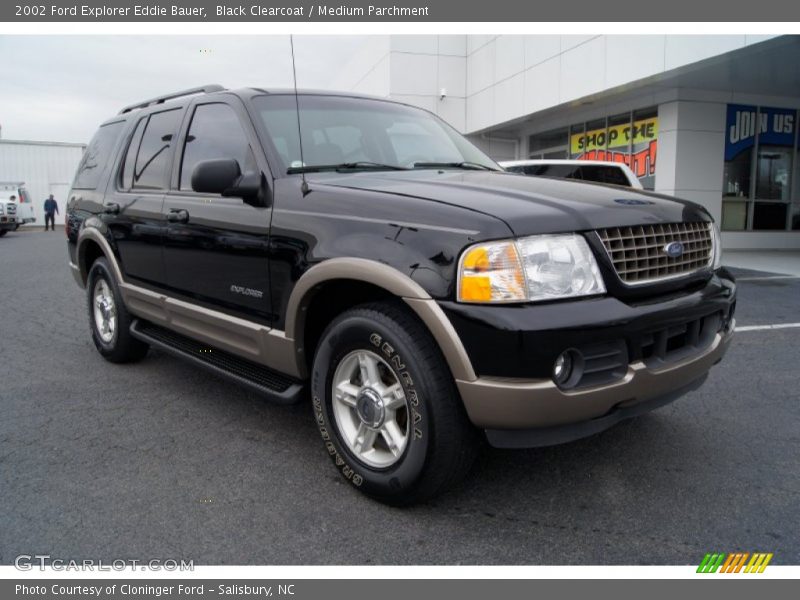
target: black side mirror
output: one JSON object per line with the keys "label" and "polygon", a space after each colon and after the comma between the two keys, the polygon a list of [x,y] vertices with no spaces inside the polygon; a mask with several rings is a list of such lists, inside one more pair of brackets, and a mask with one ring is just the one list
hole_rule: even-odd
{"label": "black side mirror", "polygon": [[241,170],[238,162],[234,159],[214,159],[199,162],[195,167],[192,173],[191,180],[192,189],[197,192],[213,194],[221,194],[226,190],[232,187],[241,175]]}
{"label": "black side mirror", "polygon": [[192,189],[197,192],[213,194],[220,194],[225,197],[240,197],[245,203],[255,206],[265,206],[265,184],[263,176],[258,173],[250,173],[242,174],[238,161],[234,159],[213,159],[199,162],[193,170],[191,180]]}

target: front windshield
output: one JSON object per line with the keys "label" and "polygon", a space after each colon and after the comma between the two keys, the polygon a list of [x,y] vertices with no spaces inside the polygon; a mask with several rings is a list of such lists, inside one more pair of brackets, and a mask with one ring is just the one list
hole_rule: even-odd
{"label": "front windshield", "polygon": [[282,162],[284,171],[310,170],[314,167],[334,168],[346,165],[352,168],[473,168],[499,170],[499,166],[470,143],[451,127],[428,112],[408,106],[377,100],[336,96],[299,95],[303,158],[300,151],[295,96],[290,94],[256,96],[253,102]]}

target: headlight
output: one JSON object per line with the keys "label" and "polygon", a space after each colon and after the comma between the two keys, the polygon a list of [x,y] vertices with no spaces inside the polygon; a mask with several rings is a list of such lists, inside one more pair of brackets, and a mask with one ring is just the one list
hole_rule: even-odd
{"label": "headlight", "polygon": [[712,231],[713,257],[712,266],[713,270],[719,269],[722,265],[722,244],[720,231],[716,223],[712,223]]}
{"label": "headlight", "polygon": [[550,300],[606,293],[605,286],[593,255],[584,238],[577,234],[559,234],[555,235],[540,235],[511,240],[478,244],[467,249],[462,255],[459,267],[458,290],[458,300],[462,302],[479,303],[501,303]]}

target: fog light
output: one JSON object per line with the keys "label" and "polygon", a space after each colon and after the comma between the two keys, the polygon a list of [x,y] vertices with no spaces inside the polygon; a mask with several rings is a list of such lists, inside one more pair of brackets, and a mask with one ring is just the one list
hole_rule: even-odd
{"label": "fog light", "polygon": [[557,384],[562,385],[568,381],[572,375],[573,365],[572,353],[569,351],[565,351],[556,358],[553,371],[553,379]]}

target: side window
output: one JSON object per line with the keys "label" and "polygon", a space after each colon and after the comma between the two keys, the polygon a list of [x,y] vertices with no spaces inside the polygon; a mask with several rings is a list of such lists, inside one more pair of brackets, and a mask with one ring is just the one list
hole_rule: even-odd
{"label": "side window", "polygon": [[178,108],[173,110],[151,114],[145,127],[134,166],[132,185],[132,189],[165,190],[170,156],[170,150],[178,126],[181,112]]}
{"label": "side window", "polygon": [[253,168],[255,164],[246,134],[234,110],[226,104],[216,103],[198,105],[195,109],[185,142],[181,165],[180,190],[191,190],[191,177],[194,169],[198,163],[207,160],[223,158],[232,158],[237,160],[243,172]]}
{"label": "side window", "polygon": [[72,187],[76,189],[96,189],[103,171],[109,159],[123,128],[124,120],[101,126],[87,147],[79,164]]}
{"label": "side window", "polygon": [[128,190],[132,189],[134,181],[134,169],[143,131],[148,118],[141,118],[138,122],[132,135],[126,153],[120,172],[120,184],[123,190]]}

